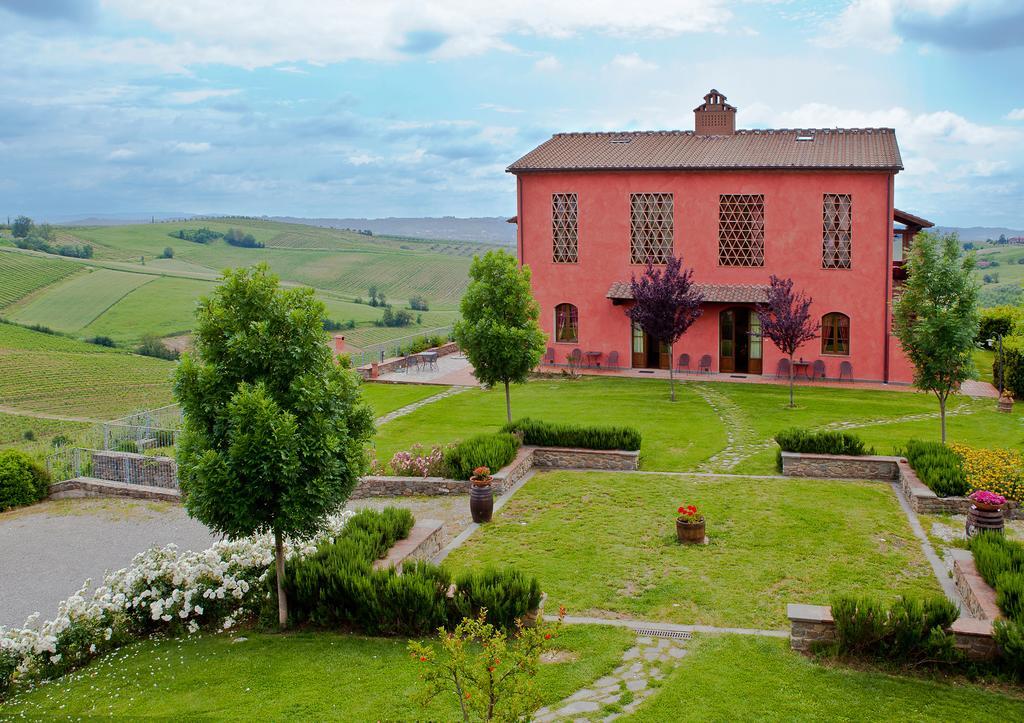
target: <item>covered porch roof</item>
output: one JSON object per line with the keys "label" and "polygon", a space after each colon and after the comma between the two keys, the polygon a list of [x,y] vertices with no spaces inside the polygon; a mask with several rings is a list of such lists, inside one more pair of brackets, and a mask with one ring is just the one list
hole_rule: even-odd
{"label": "covered porch roof", "polygon": [[[705,303],[766,303],[767,297],[768,285],[722,284],[693,284],[696,288],[702,292]],[[626,281],[613,282],[605,297],[617,304],[633,300],[630,282]]]}
{"label": "covered porch roof", "polygon": [[934,223],[925,219],[895,208],[893,210],[893,218],[894,222],[902,224],[909,228],[913,227],[918,230],[926,228],[932,228]]}

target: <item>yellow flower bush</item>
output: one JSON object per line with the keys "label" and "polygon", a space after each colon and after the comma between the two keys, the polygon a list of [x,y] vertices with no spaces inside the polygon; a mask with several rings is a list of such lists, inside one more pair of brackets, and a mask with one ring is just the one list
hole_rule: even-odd
{"label": "yellow flower bush", "polygon": [[1018,501],[1024,500],[1024,479],[1022,475],[1024,468],[1024,459],[1018,451],[1009,449],[993,449],[975,448],[960,444],[954,443],[949,446],[961,459],[967,481],[972,490],[986,490],[1002,495],[1008,499]]}

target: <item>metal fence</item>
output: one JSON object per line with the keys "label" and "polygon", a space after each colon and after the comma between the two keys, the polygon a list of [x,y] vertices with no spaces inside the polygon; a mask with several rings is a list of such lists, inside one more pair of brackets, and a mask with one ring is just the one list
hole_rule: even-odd
{"label": "metal fence", "polygon": [[102,423],[103,449],[114,450],[129,452],[141,452],[145,450],[175,446],[182,426],[182,409],[177,405],[170,405],[156,409],[140,411],[119,419]]}
{"label": "metal fence", "polygon": [[387,358],[403,355],[414,342],[425,337],[443,336],[447,339],[450,335],[453,327],[451,325],[425,330],[416,334],[393,339],[382,343],[359,348],[351,347],[348,352],[354,368],[375,362],[381,362]]}
{"label": "metal fence", "polygon": [[51,477],[52,483],[61,482],[80,477],[92,477],[92,458],[93,450],[75,447],[64,447],[46,456],[45,461],[47,470]]}

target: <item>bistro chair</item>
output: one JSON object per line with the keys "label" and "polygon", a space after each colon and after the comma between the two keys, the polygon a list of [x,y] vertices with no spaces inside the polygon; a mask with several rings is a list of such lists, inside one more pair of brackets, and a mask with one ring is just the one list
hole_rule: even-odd
{"label": "bistro chair", "polygon": [[776,371],[776,377],[788,379],[790,374],[790,361],[786,357],[779,360]]}
{"label": "bistro chair", "polygon": [[840,363],[839,376],[839,380],[842,381],[845,375],[851,383],[854,381],[852,364],[848,361],[843,361]]}
{"label": "bistro chair", "polygon": [[712,359],[710,355],[706,354],[700,358],[699,363],[699,371],[710,374],[711,372]]}
{"label": "bistro chair", "polygon": [[685,353],[679,355],[677,363],[677,370],[681,372],[690,372],[690,355]]}
{"label": "bistro chair", "polygon": [[611,351],[608,356],[606,363],[606,368],[611,369],[617,369],[619,362],[619,355],[618,351]]}
{"label": "bistro chair", "polygon": [[553,347],[548,347],[545,354],[542,359],[542,363],[546,365],[555,365],[555,351]]}
{"label": "bistro chair", "polygon": [[818,359],[813,362],[811,369],[811,381],[815,380],[819,378],[823,380],[826,380],[826,367],[823,360]]}
{"label": "bistro chair", "polygon": [[582,351],[578,348],[574,348],[567,356],[567,362],[571,365],[579,367],[582,366],[583,360],[583,356]]}

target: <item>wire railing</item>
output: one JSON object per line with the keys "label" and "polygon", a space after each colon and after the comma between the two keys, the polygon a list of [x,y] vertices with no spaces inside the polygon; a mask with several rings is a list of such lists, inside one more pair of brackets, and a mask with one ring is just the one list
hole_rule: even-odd
{"label": "wire railing", "polygon": [[358,367],[375,362],[379,363],[390,357],[400,356],[408,350],[415,341],[428,337],[442,336],[447,339],[450,335],[453,327],[452,325],[425,330],[414,334],[401,337],[377,344],[359,348],[351,348],[348,352],[354,367]]}

